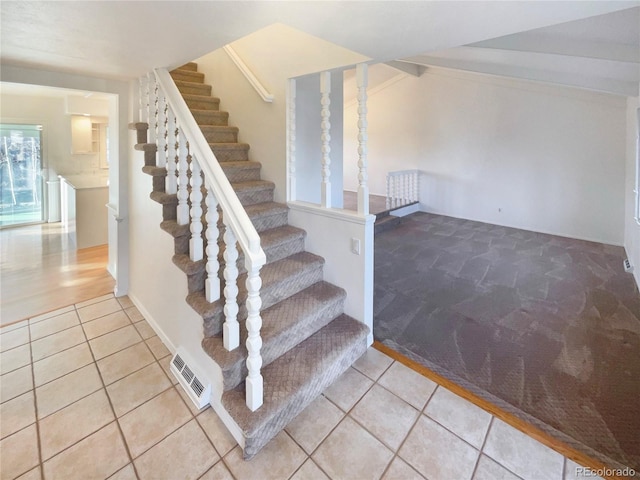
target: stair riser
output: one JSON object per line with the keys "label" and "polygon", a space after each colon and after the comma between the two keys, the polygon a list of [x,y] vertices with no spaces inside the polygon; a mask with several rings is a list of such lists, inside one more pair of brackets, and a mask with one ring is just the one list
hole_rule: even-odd
{"label": "stair riser", "polygon": [[199,84],[194,83],[192,84],[177,84],[179,91],[183,94],[189,94],[205,96],[211,96],[211,85]]}
{"label": "stair riser", "polygon": [[147,129],[137,129],[136,132],[136,143],[139,144],[143,144],[147,143],[147,133],[148,133]]}
{"label": "stair riser", "polygon": [[260,165],[256,166],[248,165],[244,168],[238,167],[228,167],[223,164],[221,166],[225,174],[231,183],[247,181],[258,180],[260,179],[260,172],[261,168]]}
{"label": "stair riser", "polygon": [[[308,287],[317,282],[322,280],[322,264],[313,267],[298,273],[293,277],[289,277],[282,280],[263,287],[260,292],[262,303],[262,308],[265,309],[294,294]],[[224,316],[221,310],[209,318],[204,318],[204,336],[219,336],[222,331],[222,325],[224,321]],[[245,319],[247,315],[245,301],[239,297],[239,308],[238,319]]]}
{"label": "stair riser", "polygon": [[252,222],[258,233],[273,228],[279,227],[287,224],[288,220],[288,212],[284,212],[273,215],[265,216],[259,218],[251,219]]}
{"label": "stair riser", "polygon": [[182,70],[187,70],[195,72],[197,72],[197,67],[198,69],[197,63],[193,62],[189,62],[189,63],[183,65],[179,67],[178,68]]}
{"label": "stair riser", "polygon": [[198,125],[215,125],[226,126],[228,123],[228,112],[212,111],[199,111],[195,110],[191,113],[193,113],[195,119]]}
{"label": "stair riser", "polygon": [[[298,239],[278,245],[270,247],[264,249],[267,260],[267,263],[271,263],[280,260],[296,253],[302,252],[304,249],[304,238],[298,238]],[[240,274],[246,273],[244,253],[240,250],[237,262],[237,266]],[[224,263],[224,244],[219,244],[219,262],[222,266]]]}
{"label": "stair riser", "polygon": [[174,71],[170,72],[171,77],[176,81],[182,81],[198,83],[204,83],[204,74],[198,72],[174,70]]}
{"label": "stair riser", "polygon": [[[285,333],[264,343],[261,352],[264,367],[318,331],[343,312],[344,302],[344,297],[336,297],[329,303],[323,306],[323,310],[315,311],[309,318],[300,318],[298,325],[301,326],[294,331],[283,332]],[[248,373],[245,359],[241,359],[228,369],[223,370],[223,387],[224,391],[231,390],[240,384],[246,377]]]}
{"label": "stair riser", "polygon": [[157,160],[157,152],[155,151],[145,151],[144,154],[144,162],[145,166],[156,166]]}
{"label": "stair riser", "polygon": [[153,191],[156,192],[165,192],[166,178],[167,177],[161,176],[154,176],[153,178],[152,176],[152,181]]}
{"label": "stair riser", "polygon": [[353,344],[351,348],[345,352],[330,374],[326,373],[313,384],[306,389],[289,398],[288,406],[282,409],[280,414],[273,417],[260,431],[260,437],[246,437],[243,455],[245,460],[249,460],[257,453],[276,435],[285,428],[288,423],[299,414],[358,359],[366,352],[367,348],[366,337],[358,342]]}
{"label": "stair riser", "polygon": [[229,148],[213,147],[211,148],[219,162],[232,161],[246,161],[249,159],[248,148]]}
{"label": "stair riser", "polygon": [[267,202],[273,202],[274,188],[272,187],[258,190],[254,190],[241,192],[237,192],[238,197],[240,201],[243,206],[247,206]]}
{"label": "stair riser", "polygon": [[238,139],[238,131],[225,131],[227,130],[219,131],[207,131],[205,126],[205,129],[203,129],[203,133],[208,143],[237,143]]}
{"label": "stair riser", "polygon": [[211,97],[204,97],[199,99],[189,98],[185,98],[188,107],[191,109],[208,110],[215,111],[219,110],[219,99]]}

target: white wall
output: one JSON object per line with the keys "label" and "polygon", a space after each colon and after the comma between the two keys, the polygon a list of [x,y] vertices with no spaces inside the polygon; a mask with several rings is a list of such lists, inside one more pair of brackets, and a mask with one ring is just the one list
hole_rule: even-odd
{"label": "white wall", "polygon": [[[275,24],[230,44],[274,98],[273,103],[267,103],[262,100],[222,49],[213,52],[196,60],[199,71],[205,74],[205,82],[213,85],[213,95],[221,98],[221,109],[230,112],[229,123],[240,128],[240,141],[251,144],[250,159],[263,163],[262,178],[276,183],[275,200],[283,202],[286,196],[285,182],[286,136],[286,95],[287,79],[310,73],[326,70],[367,60],[363,56],[283,25]],[[341,189],[339,185],[333,187]]]}
{"label": "white wall", "polygon": [[[296,200],[320,204],[321,200],[322,165],[321,110],[320,76],[314,74],[296,79],[296,144],[295,148],[296,156]],[[343,77],[342,72],[333,72],[331,76],[330,111],[330,159],[331,207],[336,208],[343,208],[343,108]]]}
{"label": "white wall", "polygon": [[43,125],[43,160],[46,167],[58,174],[77,174],[92,173],[98,171],[100,167],[98,154],[91,154],[75,155],[71,153],[71,116],[66,114],[65,97],[12,95],[0,90],[0,101],[2,108],[0,122],[5,123],[30,123]]}
{"label": "white wall", "polygon": [[638,133],[638,123],[637,110],[640,106],[640,101],[639,97],[628,97],[627,102],[626,157],[625,207],[625,232],[624,245],[629,259],[634,268],[634,275],[637,283],[640,289],[640,225],[634,220],[636,199],[634,191],[636,175],[640,174],[636,170],[636,141]]}
{"label": "white wall", "polygon": [[[421,182],[421,208],[426,211],[491,223],[620,245],[624,236],[625,126],[625,98],[574,89],[432,68],[421,77],[407,76],[372,95],[369,100],[369,152],[371,193],[384,194],[384,177],[388,171],[417,168],[423,172]],[[345,166],[353,165],[356,145],[350,140],[356,138],[356,105],[350,105],[345,111]],[[345,188],[356,188],[355,171],[345,171]]]}

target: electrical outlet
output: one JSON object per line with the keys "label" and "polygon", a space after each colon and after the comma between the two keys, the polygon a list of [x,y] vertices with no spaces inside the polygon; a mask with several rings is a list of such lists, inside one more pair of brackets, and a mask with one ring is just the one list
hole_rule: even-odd
{"label": "electrical outlet", "polygon": [[625,259],[623,262],[623,267],[625,272],[630,273],[632,273],[634,269],[633,265],[630,263],[629,259]]}
{"label": "electrical outlet", "polygon": [[357,255],[360,255],[360,240],[356,238],[351,238],[351,252]]}

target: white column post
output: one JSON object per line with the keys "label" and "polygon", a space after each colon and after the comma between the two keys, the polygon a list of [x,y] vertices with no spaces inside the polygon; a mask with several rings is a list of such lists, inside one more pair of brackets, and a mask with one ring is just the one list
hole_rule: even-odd
{"label": "white column post", "polygon": [[203,259],[203,245],[202,232],[203,228],[202,221],[202,178],[200,166],[196,157],[192,155],[191,164],[191,191],[190,195],[191,205],[191,218],[190,227],[191,237],[189,241],[189,247],[190,259],[193,261],[198,261]]}
{"label": "white column post", "polygon": [[321,108],[322,154],[322,171],[321,194],[321,206],[327,208],[331,208],[330,157],[330,107],[331,75],[329,71],[320,73]]}
{"label": "white column post", "polygon": [[224,275],[225,283],[224,293],[225,299],[224,313],[225,321],[223,327],[223,344],[226,350],[231,351],[238,347],[240,338],[239,329],[239,325],[237,318],[239,309],[237,301],[238,289],[237,282],[238,272],[237,263],[238,253],[236,245],[236,238],[229,224],[225,223],[224,241],[225,245],[224,257],[225,263]]}
{"label": "white column post", "polygon": [[169,105],[167,105],[168,109],[167,114],[167,166],[166,164],[167,174],[165,184],[165,192],[169,194],[173,194],[177,193],[177,175],[176,177],[179,159],[178,155],[179,139],[179,135],[176,123],[176,119],[172,109]]}
{"label": "white column post", "polygon": [[158,112],[157,121],[155,126],[157,143],[157,165],[160,167],[166,167],[167,163],[167,101],[162,91],[160,91],[157,98]]}
{"label": "white column post", "polygon": [[257,410],[263,403],[263,378],[260,372],[262,364],[262,358],[260,353],[262,345],[262,341],[260,333],[262,322],[260,311],[262,304],[260,296],[260,290],[262,283],[259,273],[260,267],[251,266],[247,260],[245,265],[247,269],[247,274],[246,285],[248,296],[246,302],[248,316],[246,320],[248,335],[246,342],[246,346],[248,353],[248,357],[246,363],[248,371],[248,375],[246,379],[246,405],[252,411]]}
{"label": "white column post", "polygon": [[368,75],[368,68],[367,64],[358,64],[356,67],[356,75],[358,94],[358,173],[357,209],[360,215],[369,215],[369,196],[367,166],[367,144],[368,140],[367,129],[367,97]]}
{"label": "white column post", "polygon": [[158,110],[158,87],[154,73],[149,73],[148,76],[149,81],[148,84],[149,93],[148,116],[148,135],[149,133],[148,142],[152,144],[156,143],[156,129]]}
{"label": "white column post", "polygon": [[205,281],[205,292],[206,300],[210,303],[220,299],[220,280],[218,274],[219,269],[218,254],[219,250],[218,243],[219,230],[217,224],[218,220],[217,201],[211,189],[207,184],[205,201],[206,203],[206,218],[207,226],[205,234],[207,241],[206,253],[207,257],[206,269],[207,273],[207,277]]}
{"label": "white column post", "polygon": [[296,79],[289,79],[288,88],[288,119],[287,117],[288,135],[287,139],[288,145],[288,201],[295,201],[297,197],[296,174]]}
{"label": "white column post", "polygon": [[177,221],[178,225],[184,225],[188,224],[189,220],[188,191],[188,159],[188,147],[186,139],[182,130],[178,125],[178,143],[177,147],[178,153],[178,185],[177,196],[178,200],[177,213]]}

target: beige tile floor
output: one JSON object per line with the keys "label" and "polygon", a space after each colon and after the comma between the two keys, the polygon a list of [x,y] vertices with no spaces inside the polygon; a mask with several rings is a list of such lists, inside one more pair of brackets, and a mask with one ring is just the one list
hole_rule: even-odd
{"label": "beige tile floor", "polygon": [[580,466],[373,348],[318,398],[250,462],[243,461],[240,449],[211,408],[198,412],[182,393],[168,369],[170,354],[138,311],[126,297],[119,299],[106,295],[2,328],[0,332],[0,435],[0,479],[186,479],[239,479],[280,480],[335,479],[358,480],[374,479],[483,480],[513,479],[544,480],[579,478]]}

